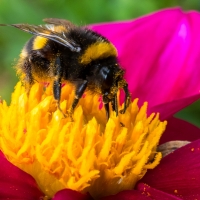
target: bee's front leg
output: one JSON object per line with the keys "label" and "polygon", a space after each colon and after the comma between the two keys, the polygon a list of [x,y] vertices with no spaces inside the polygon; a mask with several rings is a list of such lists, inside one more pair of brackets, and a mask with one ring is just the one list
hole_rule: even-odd
{"label": "bee's front leg", "polygon": [[110,114],[109,107],[109,103],[104,103],[105,110],[106,112],[106,116],[107,120],[109,120]]}
{"label": "bee's front leg", "polygon": [[131,100],[131,96],[129,91],[128,88],[128,84],[127,84],[123,87],[124,93],[125,91],[125,96],[124,107],[121,111],[120,109],[120,113],[123,114],[125,113],[127,108],[128,108],[129,105]]}
{"label": "bee's front leg", "polygon": [[87,80],[77,79],[78,80],[74,80],[73,83],[75,86],[75,96],[71,107],[68,112],[69,116],[70,117],[72,121],[74,121],[72,115],[74,111],[74,110],[78,103],[80,98],[81,98],[83,94],[87,87],[87,82],[88,84]]}
{"label": "bee's front leg", "polygon": [[115,95],[111,102],[112,107],[113,111],[117,112],[116,113],[116,116],[118,116],[118,105],[117,94],[115,94]]}
{"label": "bee's front leg", "polygon": [[60,58],[58,55],[55,60],[54,71],[54,75],[53,90],[54,99],[57,100],[57,106],[58,108],[62,113],[65,118],[67,116],[65,115],[60,107],[61,90],[61,80],[63,72],[62,70]]}

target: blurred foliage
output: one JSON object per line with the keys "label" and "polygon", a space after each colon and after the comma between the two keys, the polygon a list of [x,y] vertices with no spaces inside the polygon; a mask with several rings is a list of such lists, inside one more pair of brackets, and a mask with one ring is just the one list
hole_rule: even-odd
{"label": "blurred foliage", "polygon": [[[190,9],[200,10],[200,1],[194,0],[169,0],[165,1],[151,0],[143,0],[142,2],[137,0],[70,0],[17,0],[0,0],[0,23],[20,23],[41,24],[43,18],[51,17],[67,19],[77,24],[82,25],[93,23],[130,19],[161,9],[168,7],[180,6],[185,10],[192,10]],[[1,62],[0,75],[0,93],[3,99],[9,102],[10,100],[10,95],[17,80],[13,67],[24,44],[30,37],[30,35],[10,27],[0,27],[0,58]],[[200,127],[200,103],[199,101],[186,108],[177,114],[177,116],[193,123]]]}

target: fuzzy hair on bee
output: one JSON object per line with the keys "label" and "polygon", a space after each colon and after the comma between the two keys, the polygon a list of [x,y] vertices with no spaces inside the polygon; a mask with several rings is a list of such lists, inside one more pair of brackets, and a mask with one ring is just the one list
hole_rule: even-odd
{"label": "fuzzy hair on bee", "polygon": [[[68,20],[52,18],[48,18],[43,20],[46,24],[42,25],[16,24],[0,24],[0,26],[11,26],[19,29],[34,35],[25,45],[21,52],[19,60],[16,69],[28,92],[35,81],[52,82],[53,95],[57,103],[58,108],[65,116],[69,116],[73,122],[73,112],[86,89],[92,93],[102,95],[102,98],[106,112],[107,120],[109,117],[109,104],[111,104],[112,108],[118,116],[118,106],[117,93],[120,88],[124,89],[125,95],[124,106],[120,113],[124,114],[130,102],[130,95],[127,82],[124,78],[124,70],[121,68],[117,59],[117,51],[113,44],[109,40],[97,33],[85,27],[80,27],[73,24]],[[66,81],[74,85],[75,91],[75,96],[71,108],[67,111],[62,111],[60,107],[61,87],[63,81]]]}

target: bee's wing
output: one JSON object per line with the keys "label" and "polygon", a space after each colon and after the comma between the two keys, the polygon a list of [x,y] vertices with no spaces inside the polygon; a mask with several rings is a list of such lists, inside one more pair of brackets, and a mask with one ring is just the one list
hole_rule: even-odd
{"label": "bee's wing", "polygon": [[81,49],[79,45],[74,41],[66,37],[64,33],[58,33],[54,31],[50,30],[52,29],[51,24],[50,27],[47,23],[47,25],[40,25],[40,26],[25,24],[13,24],[9,25],[5,24],[0,24],[0,26],[12,26],[19,29],[32,34],[35,35],[47,38],[63,45],[70,49],[71,51],[76,52],[80,52]]}
{"label": "bee's wing", "polygon": [[67,28],[76,27],[73,23],[69,21],[64,19],[52,18],[47,18],[43,19],[44,22],[48,24],[61,25],[65,26]]}

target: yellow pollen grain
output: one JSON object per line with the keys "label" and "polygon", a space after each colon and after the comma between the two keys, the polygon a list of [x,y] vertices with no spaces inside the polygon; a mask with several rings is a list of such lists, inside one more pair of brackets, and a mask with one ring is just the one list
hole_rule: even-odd
{"label": "yellow pollen grain", "polygon": [[[138,99],[135,99],[130,105],[124,115],[120,114],[117,118],[115,113],[111,111],[109,121],[106,120],[106,114],[104,109],[99,110],[98,96],[94,96],[86,93],[85,97],[81,99],[73,114],[74,122],[71,122],[70,118],[64,118],[57,106],[56,102],[53,97],[51,84],[44,90],[42,84],[36,83],[32,86],[28,97],[24,87],[18,82],[12,95],[12,100],[9,107],[4,100],[0,104],[0,146],[1,150],[10,162],[29,174],[35,179],[39,187],[46,196],[46,198],[52,198],[56,192],[65,188],[69,188],[84,193],[89,192],[95,200],[105,196],[115,194],[121,191],[133,189],[138,180],[142,178],[148,170],[155,168],[159,163],[162,157],[161,153],[156,150],[160,138],[166,127],[166,121],[160,122],[158,113],[147,116],[147,102],[140,109],[137,104]],[[69,109],[73,100],[73,87],[67,84],[62,88],[61,103],[60,107],[64,111]],[[123,128],[121,122],[125,125]]]}

